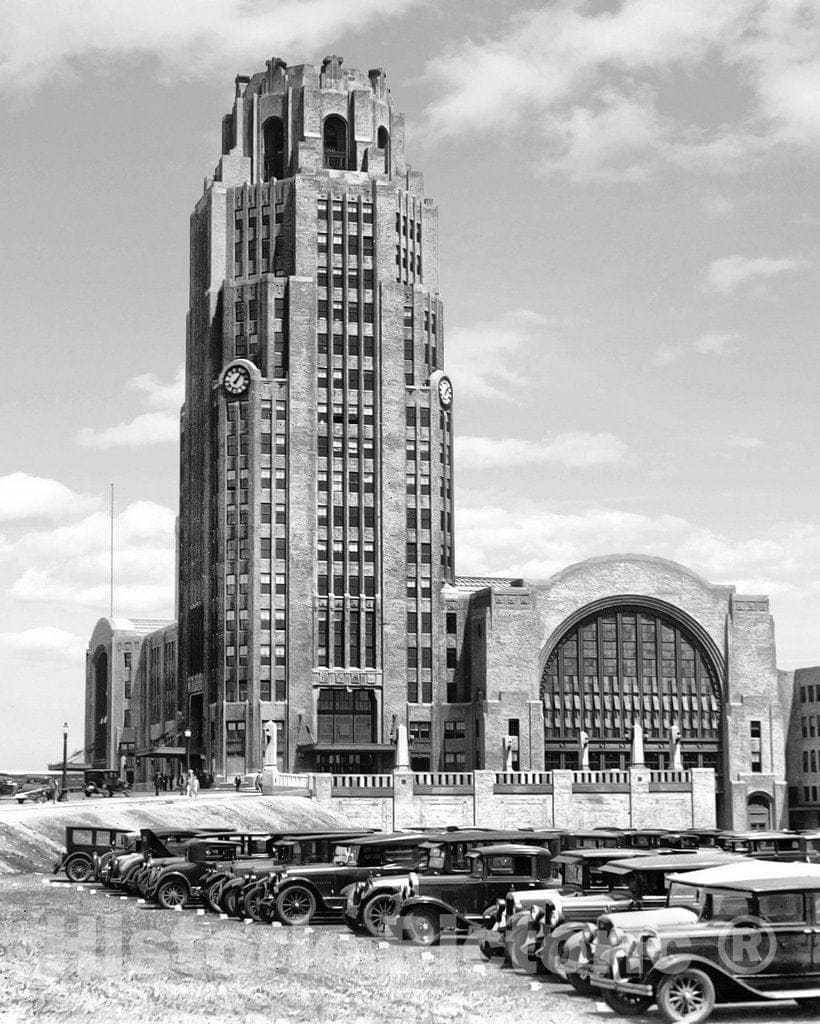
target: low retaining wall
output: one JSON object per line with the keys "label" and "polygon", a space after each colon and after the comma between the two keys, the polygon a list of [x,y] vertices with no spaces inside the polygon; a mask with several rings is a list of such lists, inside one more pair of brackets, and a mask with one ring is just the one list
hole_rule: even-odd
{"label": "low retaining wall", "polygon": [[376,775],[293,774],[264,771],[263,791],[268,794],[306,793],[341,819],[357,826],[390,829],[453,825],[495,828],[536,827],[584,828],[601,827],[715,828],[715,777],[711,768],[677,772],[632,768],[627,771],[595,771],[418,773],[402,770]]}

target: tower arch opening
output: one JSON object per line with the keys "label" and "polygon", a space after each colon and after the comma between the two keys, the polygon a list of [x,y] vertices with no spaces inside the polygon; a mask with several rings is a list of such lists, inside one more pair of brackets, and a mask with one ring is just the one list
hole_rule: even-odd
{"label": "tower arch opening", "polygon": [[377,134],[377,144],[378,148],[384,151],[384,173],[390,174],[390,135],[388,129],[384,126],[379,126]]}
{"label": "tower arch opening", "polygon": [[343,117],[334,114],[327,117],[324,122],[323,131],[323,159],[324,167],[330,169],[347,169],[347,123]]}
{"label": "tower arch opening", "polygon": [[630,766],[633,725],[642,725],[646,765],[652,769],[674,769],[677,746],[682,767],[709,767],[721,772],[722,669],[702,630],[661,602],[624,601],[600,604],[581,611],[566,623],[557,640],[550,645],[540,682],[545,732],[545,767],[550,768],[579,768],[581,744],[585,740],[590,770],[620,770]]}
{"label": "tower arch opening", "polygon": [[284,128],[282,120],[277,117],[269,117],[263,125],[263,175],[265,182],[274,178],[280,179],[285,177],[285,163]]}

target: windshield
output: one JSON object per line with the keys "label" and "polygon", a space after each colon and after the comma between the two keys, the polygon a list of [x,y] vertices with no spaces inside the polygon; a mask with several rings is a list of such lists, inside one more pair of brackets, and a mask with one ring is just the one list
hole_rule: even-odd
{"label": "windshield", "polygon": [[438,846],[430,849],[421,851],[419,866],[421,870],[435,873],[443,871],[445,867],[445,850],[443,846]]}
{"label": "windshield", "polygon": [[334,848],[333,863],[339,865],[347,866],[356,864],[357,850],[359,848],[339,845]]}
{"label": "windshield", "polygon": [[[565,885],[576,885],[583,888],[583,865],[577,862],[575,863],[568,863],[564,865],[563,873]],[[599,873],[598,874],[599,884],[603,876]]]}
{"label": "windshield", "polygon": [[674,882],[670,884],[667,896],[667,907],[685,907],[694,911],[700,916],[705,903],[705,893],[694,886],[679,882]]}

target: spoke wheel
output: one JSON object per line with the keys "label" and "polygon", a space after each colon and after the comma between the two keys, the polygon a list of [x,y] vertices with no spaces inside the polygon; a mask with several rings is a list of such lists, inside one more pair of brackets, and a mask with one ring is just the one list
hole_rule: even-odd
{"label": "spoke wheel", "polygon": [[276,901],[276,912],[283,925],[290,926],[308,925],[316,911],[316,900],[312,892],[304,886],[294,884],[278,894]]}
{"label": "spoke wheel", "polygon": [[387,919],[392,913],[393,907],[393,896],[385,894],[370,899],[362,910],[362,922],[367,933],[374,937],[381,938],[386,935],[388,930]]}
{"label": "spoke wheel", "polygon": [[495,948],[484,939],[480,939],[478,946],[481,956],[488,960],[492,959],[496,952]]}
{"label": "spoke wheel", "polygon": [[86,861],[82,859],[77,859],[72,861],[66,866],[65,871],[67,878],[74,882],[84,882],[91,876],[91,865]]}
{"label": "spoke wheel", "polygon": [[208,885],[204,892],[204,899],[209,908],[215,913],[221,913],[221,908],[219,904],[219,899],[222,887],[224,883],[224,879],[217,879]]}
{"label": "spoke wheel", "polygon": [[263,922],[269,920],[269,916],[267,905],[263,902],[265,895],[265,886],[261,883],[257,883],[248,892],[244,901],[246,915],[256,922]]}
{"label": "spoke wheel", "polygon": [[157,893],[157,900],[163,908],[171,910],[177,906],[184,907],[187,899],[187,890],[183,883],[176,880],[169,880],[161,885]]}
{"label": "spoke wheel", "polygon": [[702,971],[692,968],[673,975],[665,976],[658,986],[657,993],[658,1007],[664,1019],[669,1022],[679,1022],[684,1021],[688,1024],[699,1024],[710,1016],[715,1002],[715,990],[711,979]]}
{"label": "spoke wheel", "polygon": [[441,930],[437,914],[433,911],[423,908],[418,908],[409,911],[405,916],[403,924],[403,936],[415,945],[424,946],[431,946],[440,943]]}

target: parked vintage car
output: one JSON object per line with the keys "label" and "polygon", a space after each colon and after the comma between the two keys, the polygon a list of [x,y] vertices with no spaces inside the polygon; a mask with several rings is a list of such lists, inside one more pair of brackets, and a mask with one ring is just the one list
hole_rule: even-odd
{"label": "parked vintage car", "polygon": [[83,788],[83,795],[88,798],[93,796],[112,797],[116,793],[120,793],[125,796],[130,796],[130,786],[125,780],[121,779],[118,772],[114,770],[95,770],[86,770]]}
{"label": "parked vintage car", "polygon": [[625,848],[639,850],[672,849],[678,850],[682,849],[695,850],[699,848],[698,838],[692,834],[661,829],[638,829],[625,832],[623,844]]}
{"label": "parked vintage car", "polygon": [[371,834],[361,830],[357,831],[297,834],[278,838],[270,846],[264,857],[243,858],[231,864],[218,867],[201,880],[204,901],[214,910],[238,917],[248,916],[253,920],[268,920],[267,906],[264,901],[266,889],[263,882],[291,867],[312,864],[326,864],[332,858],[334,849],[341,843]]}
{"label": "parked vintage car", "polygon": [[625,847],[627,830],[599,829],[583,829],[563,832],[561,846],[561,850],[594,849],[616,847]]}
{"label": "parked vintage car", "polygon": [[117,837],[117,841],[113,847],[107,851],[94,853],[92,857],[92,877],[95,882],[106,884],[110,875],[112,863],[122,857],[137,853],[140,848],[140,833],[136,831],[131,831]]}
{"label": "parked vintage car", "polygon": [[480,926],[484,919],[487,908],[510,889],[533,889],[553,886],[557,889],[562,882],[553,875],[549,851],[521,844],[488,845],[470,853],[471,866],[469,874],[444,876],[410,874],[407,886],[394,898],[393,911],[385,924],[392,932],[418,945],[438,944],[444,931],[468,932]]}
{"label": "parked vintage car", "polygon": [[560,889],[556,892],[555,886],[524,891],[512,889],[487,910],[478,947],[485,957],[502,956],[516,968],[531,966],[540,973],[546,970],[535,957],[534,939],[539,930],[542,918],[564,897],[587,896],[607,893],[611,886],[610,878],[604,872],[605,866],[614,860],[630,856],[635,857],[650,856],[651,851],[628,850],[618,847],[566,850],[552,860],[553,875],[560,880]]}
{"label": "parked vintage car", "polygon": [[235,861],[241,850],[240,843],[211,838],[194,838],[185,843],[185,859],[174,858],[169,862],[158,861],[146,887],[147,897],[164,908],[172,910],[186,905],[199,891],[199,884],[203,876],[216,865]]}
{"label": "parked vintage car", "polygon": [[104,854],[127,842],[126,837],[133,835],[132,830],[87,826],[67,826],[65,832],[65,850],[53,867],[53,874],[63,870],[68,879],[75,882],[84,882],[93,875],[93,859],[95,854]]}
{"label": "parked vintage car", "polygon": [[278,919],[284,925],[307,925],[317,913],[341,913],[347,904],[344,888],[372,874],[405,874],[416,867],[426,854],[421,845],[430,837],[426,832],[411,833],[394,833],[377,837],[367,837],[337,845],[334,851],[333,863],[310,865],[290,868],[268,879],[263,904],[269,917]]}
{"label": "parked vintage car", "polygon": [[609,1005],[622,1005],[631,1014],[645,1011],[655,1001],[664,1021],[700,1024],[709,1018],[716,1003],[793,999],[810,1012],[820,1013],[820,966],[817,953],[817,937],[820,933],[820,873],[808,873],[791,876],[727,879],[700,887],[697,920],[657,926],[643,936],[635,955],[630,958],[616,954],[611,959],[611,992],[616,993]]}
{"label": "parked vintage car", "polygon": [[184,856],[184,844],[189,840],[205,833],[200,830],[184,829],[164,829],[156,830],[145,828],[140,830],[139,839],[132,850],[125,850],[114,856],[100,868],[100,882],[107,887],[131,893],[138,892],[137,877],[141,869],[147,870],[156,859]]}
{"label": "parked vintage car", "polygon": [[[521,830],[507,831],[474,829],[451,832],[430,833],[421,850],[425,851],[414,871],[420,876],[467,875],[471,869],[468,852],[473,849],[504,843],[515,843],[547,849],[552,856],[560,849],[561,832],[557,830]],[[353,932],[364,931],[376,937],[384,936],[386,929],[386,919],[393,914],[394,897],[408,882],[408,876],[372,876],[345,889],[346,903],[343,914],[346,923]]]}
{"label": "parked vintage car", "polygon": [[17,786],[14,793],[14,798],[19,806],[26,802],[41,803],[55,801],[59,792],[59,786],[53,778],[47,776],[31,775],[25,777]]}
{"label": "parked vintage car", "polygon": [[[658,849],[653,855],[612,861],[602,869],[610,880],[608,893],[603,894],[601,905],[595,909],[593,897],[585,908],[588,899],[566,900],[563,906],[563,919],[554,923],[548,941],[544,930],[539,955],[543,965],[567,979],[577,991],[590,995],[594,990],[589,980],[597,933],[594,923],[604,915],[617,925],[632,914],[639,913],[650,918],[668,907],[667,878],[722,867],[733,870],[738,863],[748,863],[745,858],[715,850],[694,854],[690,851],[671,851],[664,853]],[[693,901],[690,895],[688,899],[676,898],[672,905],[673,913],[665,913],[670,922],[688,918],[681,908],[691,908]]]}

